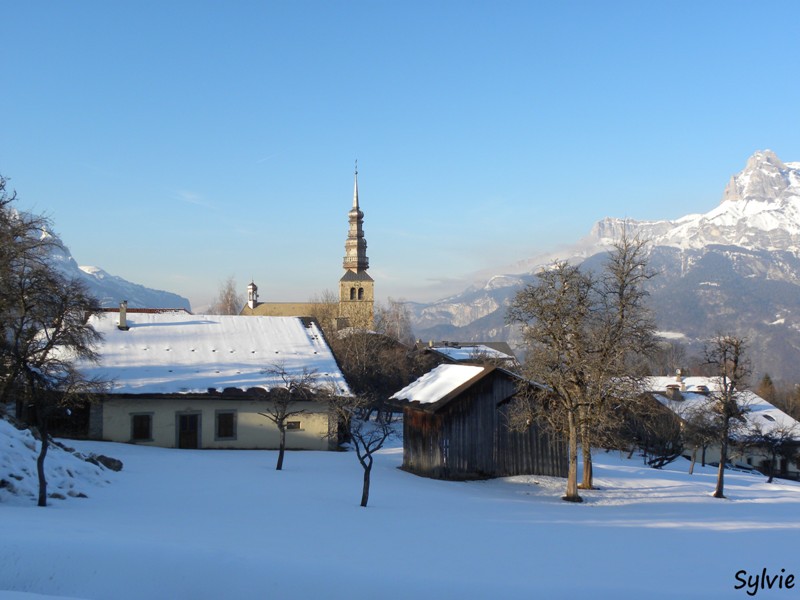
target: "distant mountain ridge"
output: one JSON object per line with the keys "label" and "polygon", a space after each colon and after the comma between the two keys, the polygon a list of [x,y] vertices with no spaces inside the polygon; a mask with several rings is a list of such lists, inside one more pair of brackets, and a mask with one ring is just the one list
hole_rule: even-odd
{"label": "distant mountain ridge", "polygon": [[60,238],[48,230],[42,234],[54,238],[55,242],[50,258],[53,264],[57,266],[65,276],[83,281],[99,301],[104,308],[118,307],[121,301],[127,300],[130,308],[182,308],[188,310],[192,309],[189,300],[175,293],[149,288],[110,274],[98,267],[88,266],[79,266],[72,256],[70,251]]}
{"label": "distant mountain ridge", "polygon": [[755,371],[800,382],[800,222],[800,162],[784,163],[769,149],[751,155],[744,169],[728,181],[720,204],[707,213],[688,215],[676,220],[646,221],[606,218],[595,224],[589,235],[564,250],[518,262],[511,273],[498,275],[457,295],[431,304],[412,306],[414,328],[418,337],[464,341],[515,340],[515,333],[504,321],[506,309],[515,292],[533,279],[537,271],[557,258],[599,268],[609,247],[625,232],[650,240],[650,262],[661,274],[651,282],[651,302],[660,329],[672,332],[693,348],[718,331],[734,332],[749,338]]}

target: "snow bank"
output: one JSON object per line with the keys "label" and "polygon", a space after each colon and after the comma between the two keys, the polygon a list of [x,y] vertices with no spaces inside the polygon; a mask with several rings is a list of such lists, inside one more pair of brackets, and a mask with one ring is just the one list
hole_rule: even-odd
{"label": "snow bank", "polygon": [[[20,430],[4,419],[0,419],[0,504],[12,504],[35,505],[38,499],[37,459],[42,444],[27,430]],[[86,457],[79,454],[69,452],[56,445],[51,444],[46,455],[45,466],[49,503],[70,498],[84,498],[90,495],[95,487],[107,484],[109,472],[104,468],[86,461]]]}

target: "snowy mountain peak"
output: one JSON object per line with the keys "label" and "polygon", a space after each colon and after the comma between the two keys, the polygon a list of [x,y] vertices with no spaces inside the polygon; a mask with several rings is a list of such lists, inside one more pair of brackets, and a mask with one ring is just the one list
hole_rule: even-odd
{"label": "snowy mountain peak", "polygon": [[772,202],[791,196],[800,196],[800,170],[792,164],[786,165],[770,150],[756,151],[748,160],[745,167],[739,174],[732,176],[724,191],[722,202],[730,201],[734,202],[750,200]]}
{"label": "snowy mountain peak", "polygon": [[69,279],[77,279],[85,283],[90,291],[98,300],[101,306],[110,308],[117,307],[122,300],[128,300],[130,307],[143,308],[181,308],[191,310],[189,300],[175,293],[145,287],[109,273],[99,267],[91,266],[79,266],[71,254],[70,250],[56,234],[47,229],[42,229],[42,237],[49,237],[53,239],[54,243],[49,256],[50,262]]}
{"label": "snowy mountain peak", "polygon": [[733,245],[751,249],[782,250],[800,252],[800,163],[784,163],[770,149],[753,154],[742,171],[732,177],[725,190],[722,203],[705,214],[694,214],[670,221],[637,221],[607,218],[597,223],[586,242],[597,251],[599,246],[607,247],[625,231],[629,234],[637,234],[658,246],[699,249],[711,245]]}

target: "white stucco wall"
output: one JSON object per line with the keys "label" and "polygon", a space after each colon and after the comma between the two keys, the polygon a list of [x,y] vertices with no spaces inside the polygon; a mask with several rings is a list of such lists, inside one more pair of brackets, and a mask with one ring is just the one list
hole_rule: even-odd
{"label": "white stucco wall", "polygon": [[[200,419],[200,430],[199,448],[277,449],[279,445],[279,432],[275,424],[258,413],[266,411],[269,405],[268,401],[188,398],[151,399],[143,398],[111,399],[104,402],[102,409],[102,439],[117,442],[132,443],[132,416],[136,414],[149,414],[152,418],[152,439],[148,441],[134,441],[139,444],[163,447],[178,447],[177,423],[179,414],[198,414]],[[292,449],[329,450],[327,406],[316,402],[303,402],[291,406],[290,411],[302,410],[306,411],[287,420],[300,422],[300,429],[288,430],[286,436],[286,447]],[[235,411],[236,431],[235,439],[216,439],[216,416],[218,411]]]}

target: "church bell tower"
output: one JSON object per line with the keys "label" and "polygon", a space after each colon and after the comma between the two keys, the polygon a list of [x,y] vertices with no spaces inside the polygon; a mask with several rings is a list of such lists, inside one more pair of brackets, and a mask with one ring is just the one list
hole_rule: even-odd
{"label": "church bell tower", "polygon": [[363,230],[363,219],[364,215],[359,206],[357,161],[356,164],[354,182],[353,205],[348,214],[349,220],[349,230],[345,245],[345,256],[343,260],[344,275],[340,278],[339,289],[339,328],[352,327],[371,329],[373,325],[374,309],[374,281],[367,272],[369,262],[366,254],[367,244]]}

